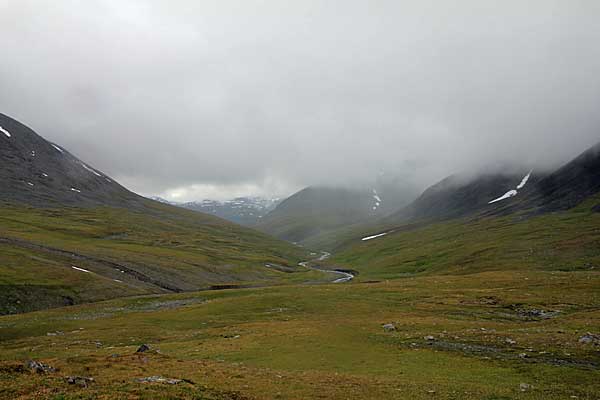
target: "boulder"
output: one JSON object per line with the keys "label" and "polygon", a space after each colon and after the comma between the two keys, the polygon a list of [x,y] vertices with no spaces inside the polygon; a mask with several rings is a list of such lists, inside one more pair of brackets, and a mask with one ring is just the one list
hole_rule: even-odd
{"label": "boulder", "polygon": [[147,352],[151,349],[149,345],[145,344],[143,344],[137,349],[136,353],[143,353]]}

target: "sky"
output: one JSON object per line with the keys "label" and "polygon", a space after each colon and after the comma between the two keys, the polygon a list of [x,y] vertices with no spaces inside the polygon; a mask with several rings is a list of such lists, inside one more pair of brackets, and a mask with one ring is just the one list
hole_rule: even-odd
{"label": "sky", "polygon": [[454,1],[408,0],[146,0],[0,0],[0,112],[14,117],[138,193],[182,201],[229,198],[244,195],[285,196],[307,185],[365,185],[383,173],[423,189],[452,173],[525,166],[540,170],[557,167],[600,140],[600,2],[596,0],[460,0]]}

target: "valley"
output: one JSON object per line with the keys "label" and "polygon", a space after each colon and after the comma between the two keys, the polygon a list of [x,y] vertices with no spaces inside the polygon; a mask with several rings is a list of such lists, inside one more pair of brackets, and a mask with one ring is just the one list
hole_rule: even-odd
{"label": "valley", "polygon": [[[27,128],[2,116],[10,132],[0,153],[6,165],[0,209],[0,398],[23,399],[135,398],[140,399],[295,399],[318,398],[373,399],[595,399],[600,391],[600,223],[599,151],[597,145],[551,174],[486,175],[470,180],[448,177],[394,213],[372,214],[371,201],[383,202],[378,193],[313,188],[282,202],[263,218],[261,227],[279,238],[210,215],[139,197],[77,159],[61,147],[61,151]],[[36,173],[42,169],[52,171],[53,179]],[[82,188],[66,197],[64,187]]]}
{"label": "valley", "polygon": [[0,400],[600,400],[600,47],[599,0],[458,1],[96,0],[77,1],[1,0],[0,9]]}

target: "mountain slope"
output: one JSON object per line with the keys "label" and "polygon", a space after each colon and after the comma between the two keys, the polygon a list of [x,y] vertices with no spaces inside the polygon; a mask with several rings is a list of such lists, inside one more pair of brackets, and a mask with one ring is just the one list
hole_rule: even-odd
{"label": "mountain slope", "polygon": [[523,198],[516,198],[514,202],[509,202],[510,206],[508,210],[521,210],[534,209],[540,213],[571,209],[584,201],[589,197],[600,192],[600,143],[597,143],[569,162],[562,167],[531,185],[531,189]]}
{"label": "mountain slope", "polygon": [[520,178],[500,175],[484,176],[457,185],[456,178],[449,178],[433,186],[409,206],[377,225],[358,227],[336,241],[337,261],[384,274],[457,271],[468,270],[476,259],[478,268],[505,269],[522,267],[572,269],[594,267],[600,262],[600,238],[598,234],[598,211],[600,207],[600,144],[592,147],[551,174],[539,176],[529,173]]}
{"label": "mountain slope", "polygon": [[[8,313],[144,293],[161,293],[204,289],[226,285],[262,285],[328,278],[296,265],[306,255],[296,247],[253,230],[239,226],[216,217],[163,204],[138,196],[119,185],[111,178],[79,160],[62,147],[48,142],[30,129],[2,114],[0,121],[0,247],[0,313]],[[267,268],[265,264],[286,266],[291,268]]]}
{"label": "mountain slope", "polygon": [[101,172],[88,165],[74,156],[61,146],[49,142],[21,123],[3,114],[0,115],[0,159],[2,166],[0,170],[0,201],[41,206],[57,205],[82,206],[119,206],[139,209],[144,203],[144,199],[126,189]]}
{"label": "mountain slope", "polygon": [[498,200],[506,193],[514,194],[516,187],[520,186],[520,182],[524,181],[524,176],[528,177],[526,184],[520,191],[527,192],[534,182],[538,179],[537,175],[531,175],[524,171],[516,173],[506,173],[484,174],[474,177],[465,177],[454,175],[446,178],[424,191],[422,195],[409,205],[387,218],[386,222],[395,224],[407,222],[426,221],[436,221],[461,217],[473,214],[490,207],[490,203]]}
{"label": "mountain slope", "polygon": [[412,196],[412,191],[408,189],[402,191],[397,188],[381,187],[365,189],[352,189],[337,187],[324,187],[308,187],[294,194],[282,202],[256,225],[258,229],[283,239],[295,242],[305,242],[311,238],[343,227],[378,219],[405,203]]}

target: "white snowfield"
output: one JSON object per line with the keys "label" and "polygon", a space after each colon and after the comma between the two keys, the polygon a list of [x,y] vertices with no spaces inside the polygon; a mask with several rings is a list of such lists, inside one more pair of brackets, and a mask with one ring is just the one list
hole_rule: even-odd
{"label": "white snowfield", "polygon": [[364,237],[360,240],[365,241],[371,240],[373,239],[387,235],[390,232],[386,232],[382,233],[370,236]]}
{"label": "white snowfield", "polygon": [[96,171],[85,164],[83,163],[81,163],[82,167],[88,171],[99,177],[101,177],[103,176]]}
{"label": "white snowfield", "polygon": [[527,183],[532,173],[532,171],[530,171],[522,180],[518,186],[514,189],[510,190],[507,192],[502,196],[490,201],[488,204],[492,204],[501,201],[515,196],[518,194],[518,190],[522,189]]}
{"label": "white snowfield", "polygon": [[517,187],[517,189],[521,189],[525,186],[529,179],[531,175],[532,171],[530,171],[522,180],[520,184]]}
{"label": "white snowfield", "polygon": [[85,269],[74,266],[71,267],[74,269],[82,272],[89,273],[91,272]]}
{"label": "white snowfield", "polygon": [[0,132],[4,133],[6,136],[10,138],[11,136],[11,135],[7,130],[0,126]]}
{"label": "white snowfield", "polygon": [[63,153],[63,150],[59,147],[53,144],[52,145],[53,147],[60,152]]}
{"label": "white snowfield", "polygon": [[510,190],[502,196],[489,202],[489,204],[490,204],[504,200],[515,196],[518,194],[517,190]]}

